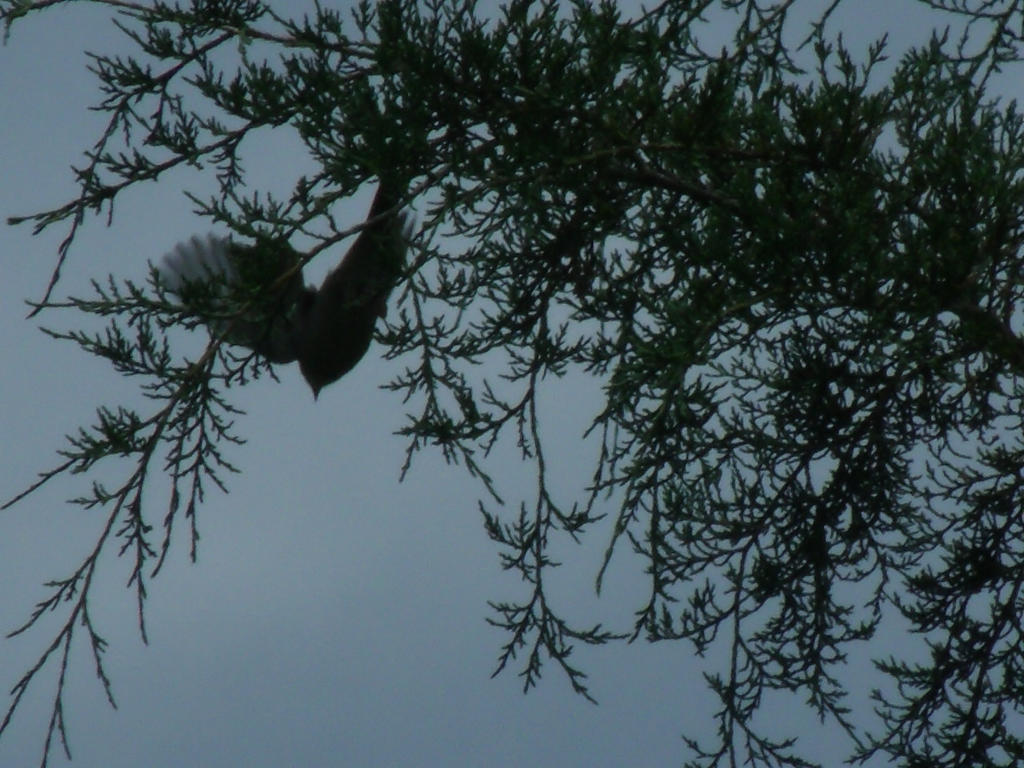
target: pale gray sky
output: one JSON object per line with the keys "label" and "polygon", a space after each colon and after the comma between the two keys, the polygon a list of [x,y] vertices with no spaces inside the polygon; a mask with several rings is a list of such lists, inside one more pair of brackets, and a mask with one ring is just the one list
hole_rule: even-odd
{"label": "pale gray sky", "polygon": [[[404,423],[401,400],[377,387],[399,369],[376,355],[376,346],[358,368],[314,402],[295,367],[280,369],[281,384],[265,379],[236,393],[246,412],[237,429],[249,442],[228,456],[244,472],[228,478],[230,495],[212,490],[201,512],[200,562],[190,566],[183,540],[152,587],[148,610],[149,646],[142,646],[135,628],[133,594],[123,588],[131,564],[108,560],[92,611],[110,646],[106,659],[120,709],[107,707],[84,646],[72,660],[66,713],[75,767],[532,765],[657,766],[679,764],[685,755],[679,733],[712,729],[701,671],[708,668],[685,643],[619,645],[577,651],[600,707],[578,698],[551,665],[539,689],[524,697],[515,674],[489,679],[505,634],[486,626],[487,601],[523,594],[515,578],[501,572],[475,506],[480,487],[436,455],[422,454],[404,484],[397,483],[405,444],[392,433]],[[98,96],[83,51],[109,52],[126,46],[105,9],[71,3],[18,22],[0,56],[0,215],[29,213],[64,201],[75,193],[68,165],[98,136],[104,117],[86,109]],[[0,383],[0,429],[6,437],[0,469],[0,497],[8,498],[54,462],[64,435],[92,419],[97,405],[138,401],[135,385],[72,346],[51,341],[26,320],[23,299],[41,297],[63,228],[32,238],[28,227],[0,227],[0,256],[5,277],[0,315],[6,361]],[[43,593],[42,581],[67,575],[91,546],[106,512],[87,512],[64,503],[94,478],[64,478],[0,516],[0,630],[16,627]],[[200,178],[181,174],[137,189],[118,201],[112,227],[91,219],[79,235],[57,295],[86,294],[90,277],[144,275],[145,263],[209,224],[196,218],[180,189],[202,190]],[[637,561],[620,558],[599,601],[591,589],[606,535],[595,533],[590,546],[568,553],[584,565],[567,569],[560,590],[578,603],[580,624],[599,616],[627,628],[642,595]],[[559,412],[564,403],[592,403],[596,385],[575,380],[558,383],[545,401],[566,441],[548,448],[567,495],[590,476],[593,447],[579,441],[587,410]],[[39,679],[0,745],[0,766],[37,765],[57,672],[52,668]],[[850,40],[924,33],[911,2],[854,2],[864,15],[842,17]],[[52,622],[1,645],[0,685],[11,687],[51,637]],[[292,179],[301,157],[269,151],[248,164],[256,179]],[[771,708],[779,723],[813,725],[797,697]],[[495,474],[513,499],[524,468],[511,466]],[[77,318],[48,312],[41,322],[60,329]],[[354,223],[366,213],[363,199],[347,212]],[[827,758],[829,733],[817,737],[819,758]]]}

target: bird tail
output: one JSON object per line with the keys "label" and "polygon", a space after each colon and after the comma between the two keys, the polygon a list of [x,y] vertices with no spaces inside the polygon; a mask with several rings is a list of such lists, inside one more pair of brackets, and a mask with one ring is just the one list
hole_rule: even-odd
{"label": "bird tail", "polygon": [[413,219],[409,212],[398,208],[406,186],[386,177],[382,177],[367,217],[367,224],[346,260],[350,262],[346,271],[348,279],[360,286],[359,294],[378,293],[380,298],[378,314],[383,317],[386,296],[400,277],[405,267],[405,257],[413,232]]}

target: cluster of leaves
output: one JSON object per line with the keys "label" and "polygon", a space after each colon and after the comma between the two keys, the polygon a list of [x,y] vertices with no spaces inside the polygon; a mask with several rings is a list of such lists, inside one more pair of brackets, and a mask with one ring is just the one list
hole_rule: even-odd
{"label": "cluster of leaves", "polygon": [[[909,50],[883,79],[884,44],[872,45],[861,62],[826,33],[832,2],[797,47],[788,44],[793,3],[676,0],[624,19],[617,3],[512,2],[497,19],[481,19],[473,2],[363,2],[348,19],[317,5],[314,16],[292,22],[257,0],[139,4],[117,0],[119,22],[141,51],[137,58],[95,57],[110,124],[78,173],[82,194],[67,205],[30,217],[38,229],[70,221],[51,290],[79,223],[132,185],[182,165],[213,164],[221,189],[198,209],[243,235],[311,238],[310,258],[349,235],[330,215],[334,205],[383,172],[413,180],[406,195],[428,205],[396,322],[381,336],[395,359],[416,360],[388,385],[421,408],[406,427],[410,455],[433,446],[480,478],[491,497],[480,509],[505,564],[529,585],[523,601],[495,604],[494,623],[510,632],[498,668],[520,659],[526,688],[552,659],[585,696],[584,674],[568,660],[574,645],[640,636],[729,646],[726,668],[707,677],[720,702],[714,738],[688,741],[696,764],[805,765],[793,741],[760,733],[754,721],[762,698],[772,690],[802,690],[819,715],[846,730],[855,762],[881,755],[907,766],[1014,765],[1024,760],[1024,743],[1012,731],[1022,713],[1024,496],[1022,278],[1024,127],[1017,111],[986,95],[991,74],[1017,60],[1022,3],[1006,2],[1000,15],[958,3],[924,3],[990,26],[986,43],[968,56],[971,34]],[[165,531],[183,510],[193,522],[205,479],[230,466],[219,450],[234,439],[222,386],[266,369],[253,356],[235,359],[215,340],[200,359],[177,364],[158,331],[175,310],[162,296],[113,282],[93,299],[41,303],[111,318],[106,335],[59,334],[111,360],[120,373],[145,376],[145,393],[161,406],[150,418],[125,409],[101,410],[98,425],[72,439],[63,464],[41,478],[88,470],[105,457],[131,457],[136,469],[119,489],[97,488],[79,503],[111,508],[107,527],[92,557],[25,624],[78,590],[65,631],[19,684],[2,730],[36,672],[59,647],[65,663],[77,617],[87,626],[102,677],[102,641],[88,619],[89,575],[112,535],[133,553],[141,620],[145,564],[167,551],[152,541],[142,497],[149,464],[163,445],[174,485]],[[586,536],[607,493],[621,499],[606,560],[625,543],[645,562],[651,590],[630,633],[576,626],[544,592],[555,538]],[[569,509],[552,499],[536,401],[545,379],[572,371],[600,378],[607,394],[591,427],[602,439],[593,483]],[[895,615],[928,643],[930,662],[877,661],[894,686],[876,693],[877,729],[850,716],[840,672],[847,653]],[[321,171],[295,180],[291,199],[244,198],[239,152],[253,130],[294,128]],[[537,468],[537,492],[508,520],[481,456],[508,437]],[[699,38],[707,14],[733,26],[732,45],[709,55]],[[4,1],[0,13],[7,22],[47,4]],[[479,361],[500,361],[500,379],[480,377]],[[65,736],[59,692],[49,733]],[[445,250],[448,236],[469,238],[465,251]]]}

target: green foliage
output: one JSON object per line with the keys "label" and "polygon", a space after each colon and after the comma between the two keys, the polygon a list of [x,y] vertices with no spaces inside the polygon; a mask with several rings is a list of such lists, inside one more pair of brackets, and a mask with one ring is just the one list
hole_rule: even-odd
{"label": "green foliage", "polygon": [[[833,2],[807,30],[795,30],[789,3],[677,0],[625,19],[616,3],[511,2],[498,18],[482,19],[472,2],[362,2],[349,19],[324,7],[295,22],[258,1],[194,2],[187,5],[109,3],[139,51],[135,58],[93,57],[110,123],[78,173],[79,197],[28,219],[37,229],[68,223],[51,290],[81,221],[133,187],[179,166],[213,167],[220,189],[199,210],[245,237],[311,238],[307,259],[350,235],[331,218],[332,207],[381,174],[415,180],[407,195],[427,205],[401,299],[401,316],[381,337],[393,358],[413,361],[388,386],[418,408],[405,429],[410,455],[434,447],[481,479],[488,495],[480,510],[506,568],[521,575],[528,589],[522,601],[495,604],[492,622],[510,633],[498,665],[519,664],[528,689],[551,660],[586,697],[585,674],[569,660],[573,646],[639,636],[729,647],[726,665],[707,679],[720,704],[714,737],[688,740],[694,765],[805,766],[795,742],[761,734],[754,719],[766,693],[799,689],[820,716],[846,730],[854,763],[882,756],[904,766],[1016,765],[1024,761],[1024,744],[1012,729],[1024,713],[1021,569],[1024,497],[1022,275],[1024,128],[1015,107],[988,94],[992,73],[1016,63],[1023,4],[1011,1],[980,49],[937,36],[882,75],[885,43],[854,53],[827,33]],[[71,606],[65,630],[17,686],[10,711],[51,653],[66,654],[79,619],[91,638],[103,686],[102,641],[88,618],[89,577],[111,539],[134,557],[140,623],[149,561],[163,562],[170,529],[182,513],[194,525],[205,482],[232,468],[220,451],[235,441],[224,385],[268,370],[256,356],[234,358],[217,338],[196,362],[176,358],[160,332],[179,312],[163,295],[112,280],[92,298],[42,302],[109,318],[106,334],[57,333],[142,379],[155,413],[101,408],[98,423],[70,438],[62,463],[31,489],[62,472],[86,472],[105,458],[128,459],[135,469],[118,489],[95,488],[77,503],[109,508],[109,523],[93,555],[33,613]],[[649,595],[628,632],[573,625],[543,591],[554,540],[590,534],[603,498],[621,498],[607,559],[628,544],[649,573]],[[546,381],[570,371],[599,378],[606,396],[590,427],[603,441],[592,484],[569,509],[553,501],[536,400]],[[877,661],[894,686],[875,693],[878,725],[868,730],[845,706],[840,670],[848,652],[892,616],[900,616],[931,650],[929,662]],[[242,147],[257,129],[294,130],[321,170],[295,180],[289,200],[243,196]],[[537,469],[537,490],[510,521],[481,456],[508,438]],[[143,494],[147,472],[161,449],[175,486],[160,539],[154,539]],[[733,30],[730,45],[713,55],[702,47],[704,15]],[[52,3],[0,0],[6,23]],[[49,734],[65,737],[60,689]],[[960,2],[959,12],[981,25],[986,14]],[[470,244],[461,252],[445,248],[458,235]]]}

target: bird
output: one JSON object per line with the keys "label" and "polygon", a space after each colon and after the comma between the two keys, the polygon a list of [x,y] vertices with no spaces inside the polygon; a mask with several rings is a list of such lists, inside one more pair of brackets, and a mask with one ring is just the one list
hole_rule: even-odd
{"label": "bird", "polygon": [[397,211],[397,198],[381,183],[374,198],[365,225],[343,258],[317,288],[305,284],[301,270],[302,255],[285,242],[271,241],[246,244],[221,236],[192,237],[165,255],[155,270],[159,287],[179,297],[181,303],[227,343],[252,349],[273,364],[297,363],[316,400],[323,388],[344,376],[366,355],[378,319],[386,316],[387,298],[402,274],[413,225],[406,211]]}

